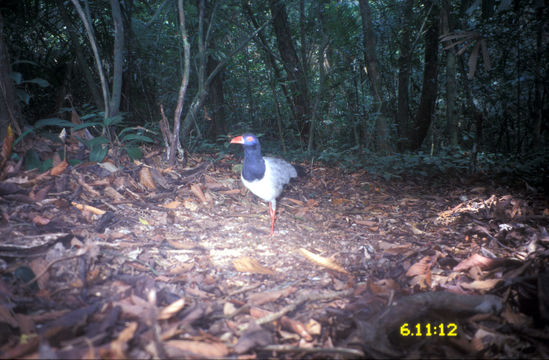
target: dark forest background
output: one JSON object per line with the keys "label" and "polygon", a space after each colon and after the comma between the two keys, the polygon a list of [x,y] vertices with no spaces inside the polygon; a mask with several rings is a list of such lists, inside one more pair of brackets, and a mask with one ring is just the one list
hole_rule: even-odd
{"label": "dark forest background", "polygon": [[324,162],[350,169],[362,168],[387,178],[420,175],[489,173],[517,175],[534,186],[547,186],[549,159],[548,2],[541,0],[388,1],[274,0],[249,1],[177,0],[153,1],[3,0],[0,6],[0,137],[5,138],[10,123],[17,136],[58,132],[62,126],[87,130],[84,140],[92,160],[102,160],[106,155],[141,157],[140,145],[152,142],[171,145],[171,162],[177,150],[182,161],[195,152],[223,153],[240,150],[227,147],[229,136],[251,131],[260,135],[265,150],[294,160]]}

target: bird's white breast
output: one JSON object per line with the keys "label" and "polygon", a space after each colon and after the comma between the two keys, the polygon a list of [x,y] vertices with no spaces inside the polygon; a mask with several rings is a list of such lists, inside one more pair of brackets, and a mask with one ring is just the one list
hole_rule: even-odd
{"label": "bird's white breast", "polygon": [[281,193],[284,185],[288,183],[290,179],[297,176],[295,168],[287,162],[283,160],[275,158],[265,157],[265,173],[262,179],[252,181],[248,181],[241,177],[243,183],[252,193],[266,201],[274,201]]}

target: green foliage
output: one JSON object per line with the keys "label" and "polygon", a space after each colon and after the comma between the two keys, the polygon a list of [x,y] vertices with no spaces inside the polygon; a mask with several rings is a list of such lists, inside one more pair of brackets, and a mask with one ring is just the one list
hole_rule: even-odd
{"label": "green foliage", "polygon": [[45,171],[52,167],[52,160],[48,159],[44,161],[40,158],[38,153],[33,149],[29,149],[24,156],[24,165],[27,170],[33,169],[37,169],[41,172]]}
{"label": "green foliage", "polygon": [[[152,131],[139,127],[126,126],[124,119],[125,114],[121,113],[112,117],[105,118],[103,112],[94,110],[88,106],[88,113],[81,117],[82,124],[75,124],[69,121],[59,118],[52,118],[42,119],[35,123],[33,127],[27,129],[23,133],[15,142],[16,144],[29,134],[44,130],[47,128],[71,128],[76,131],[86,129],[94,136],[90,139],[76,137],[79,141],[86,145],[89,151],[89,160],[95,162],[102,162],[107,155],[110,149],[119,149],[125,152],[132,160],[141,158],[143,154],[138,145],[145,142],[152,143],[154,139],[144,134]],[[25,165],[29,168],[47,168],[51,167],[51,162],[49,165],[41,161],[36,153],[29,151],[25,156]],[[61,111],[73,111],[66,108]],[[43,136],[48,133],[42,133]]]}
{"label": "green foliage", "polygon": [[[523,162],[524,155],[548,144],[546,83],[549,57],[543,30],[549,8],[531,0],[512,7],[512,1],[480,2],[450,2],[449,18],[456,34],[471,33],[486,41],[488,58],[479,55],[473,80],[467,79],[475,42],[471,41],[455,46],[461,53],[456,77],[459,147],[470,150],[474,143],[481,144],[483,152],[478,153],[474,167],[470,151],[442,149],[433,156],[425,153],[377,156],[375,152],[378,133],[375,120],[381,116],[387,119],[388,133],[384,139],[396,150],[399,139],[411,135],[400,132],[395,115],[398,103],[398,75],[401,69],[409,71],[409,126],[413,126],[423,87],[425,17],[430,6],[414,1],[412,12],[406,12],[405,2],[369,1],[376,42],[375,52],[382,80],[381,92],[388,110],[383,114],[376,113],[380,108],[373,98],[364,57],[362,20],[358,1],[310,1],[284,3],[288,17],[288,39],[278,39],[271,24],[231,58],[221,73],[223,104],[205,103],[202,108],[211,115],[214,105],[224,107],[224,128],[234,134],[251,130],[269,135],[261,140],[265,154],[282,154],[281,143],[276,139],[280,120],[288,151],[286,158],[303,162],[309,157],[347,169],[364,168],[383,177],[428,176],[455,171],[500,171],[536,174],[534,157]],[[153,1],[131,2],[121,9],[131,29],[125,29],[124,70],[124,106],[130,113],[106,119],[100,112],[84,107],[81,125],[77,126],[65,120],[49,117],[58,110],[59,100],[70,91],[75,107],[82,109],[82,102],[92,98],[80,69],[94,64],[86,37],[80,37],[86,58],[84,64],[74,64],[75,56],[65,21],[56,2],[21,0],[7,3],[3,12],[8,53],[22,60],[12,63],[14,80],[25,118],[35,126],[23,134],[61,127],[89,130],[96,138],[85,142],[92,160],[100,161],[112,150],[124,151],[132,158],[142,157],[138,144],[152,141],[151,132],[139,126],[157,122],[159,104],[163,105],[168,115],[173,113],[181,80],[183,57],[175,2]],[[208,3],[205,10],[206,60],[209,67],[226,58],[257,26],[272,18],[267,2],[228,1]],[[306,139],[298,137],[290,78],[276,45],[281,40],[291,41],[307,78],[308,103],[312,109],[318,96],[313,154],[303,152]],[[106,2],[89,2],[89,8],[108,79],[112,79],[112,59],[113,41],[111,10]],[[438,97],[430,128],[435,144],[447,143],[446,94],[446,75],[447,43],[440,43]],[[184,2],[193,64],[183,111],[183,118],[199,88],[198,2]],[[216,160],[233,150],[226,138],[211,141],[185,138],[186,150],[216,154]],[[200,112],[192,121],[201,136],[211,136],[212,122]],[[410,57],[402,65],[399,58],[406,31],[412,42]],[[82,27],[70,3],[65,2],[69,20]],[[325,71],[325,83],[320,84],[320,68]],[[484,66],[489,59],[493,70],[488,71]],[[251,15],[243,9],[243,4],[249,4]]]}
{"label": "green foliage", "polygon": [[[40,78],[35,78],[28,80],[23,80],[23,74],[19,72],[9,72],[9,77],[13,80],[16,86],[16,95],[19,100],[26,105],[29,105],[31,98],[31,96],[25,87],[25,84],[35,84],[42,88],[45,88],[50,86],[49,82],[44,79]],[[32,63],[31,61],[26,63]]]}

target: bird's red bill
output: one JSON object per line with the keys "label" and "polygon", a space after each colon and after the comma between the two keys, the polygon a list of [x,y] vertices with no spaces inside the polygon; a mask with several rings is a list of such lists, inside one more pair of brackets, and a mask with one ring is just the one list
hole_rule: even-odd
{"label": "bird's red bill", "polygon": [[242,136],[237,136],[232,139],[230,143],[234,143],[243,144],[244,142],[244,140]]}

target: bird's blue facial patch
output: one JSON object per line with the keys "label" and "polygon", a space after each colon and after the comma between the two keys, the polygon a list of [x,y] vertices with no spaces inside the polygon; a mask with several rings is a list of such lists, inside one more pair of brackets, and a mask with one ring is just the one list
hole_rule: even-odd
{"label": "bird's blue facial patch", "polygon": [[245,143],[249,143],[252,144],[256,142],[256,138],[250,135],[249,135],[244,138]]}

